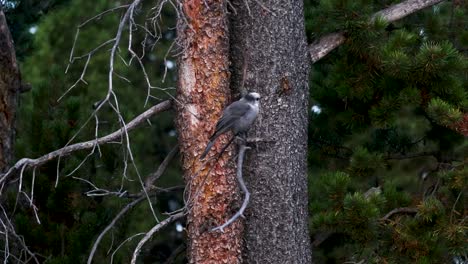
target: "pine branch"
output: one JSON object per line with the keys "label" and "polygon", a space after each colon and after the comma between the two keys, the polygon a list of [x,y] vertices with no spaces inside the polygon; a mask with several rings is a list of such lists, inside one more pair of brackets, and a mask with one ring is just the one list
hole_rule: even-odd
{"label": "pine branch", "polygon": [[[379,221],[386,221],[390,219],[393,216],[397,214],[409,214],[413,215],[418,213],[416,212],[418,212],[416,208],[404,207],[400,207],[402,208],[396,208],[392,210],[383,217],[379,219],[381,220]],[[320,245],[334,234],[336,234],[336,232],[330,231],[324,231],[326,232],[321,232],[315,235],[314,240],[311,244],[315,247],[319,247]]]}
{"label": "pine branch", "polygon": [[[388,22],[392,22],[398,20],[418,11],[425,8],[439,3],[444,0],[409,0],[389,7],[378,12],[373,15],[371,21],[372,21],[378,17],[382,18]],[[311,58],[312,64],[318,61],[329,53],[337,47],[344,43],[346,39],[344,32],[337,32],[325,36],[319,39],[313,43],[309,46],[309,50]]]}

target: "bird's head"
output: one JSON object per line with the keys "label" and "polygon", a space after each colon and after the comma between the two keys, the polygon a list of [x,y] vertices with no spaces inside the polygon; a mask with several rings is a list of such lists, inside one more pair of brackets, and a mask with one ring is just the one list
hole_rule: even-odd
{"label": "bird's head", "polygon": [[261,97],[259,96],[261,95],[255,92],[251,92],[247,94],[244,97],[245,100],[250,103],[254,104],[258,104],[258,100],[259,101]]}

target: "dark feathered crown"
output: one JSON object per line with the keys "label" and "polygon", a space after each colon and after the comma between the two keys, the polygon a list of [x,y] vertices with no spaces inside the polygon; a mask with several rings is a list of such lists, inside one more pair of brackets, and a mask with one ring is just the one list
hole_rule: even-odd
{"label": "dark feathered crown", "polygon": [[260,99],[260,95],[258,93],[252,92],[247,94],[243,97],[248,101],[258,101]]}

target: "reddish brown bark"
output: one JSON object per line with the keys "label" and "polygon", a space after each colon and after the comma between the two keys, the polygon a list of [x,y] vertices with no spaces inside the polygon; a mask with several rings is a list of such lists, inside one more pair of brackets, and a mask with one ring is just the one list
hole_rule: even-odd
{"label": "reddish brown bark", "polygon": [[17,101],[19,91],[21,82],[12,39],[6,21],[3,11],[0,10],[0,172],[6,169],[6,168],[13,158],[13,150],[14,138]]}
{"label": "reddish brown bark", "polygon": [[[179,60],[179,83],[177,99],[178,116],[177,123],[184,175],[188,188],[190,211],[188,217],[188,254],[190,263],[240,263],[242,224],[238,221],[226,228],[223,233],[209,231],[214,227],[220,225],[236,211],[233,204],[238,198],[233,159],[232,147],[217,162],[211,161],[204,166],[199,158],[205,147],[217,121],[226,105],[230,102],[229,79],[229,45],[227,23],[226,2],[219,0],[186,0],[182,2],[185,19],[179,19],[178,34],[183,50]],[[227,142],[228,137],[222,136],[211,150],[208,159],[218,152]]]}

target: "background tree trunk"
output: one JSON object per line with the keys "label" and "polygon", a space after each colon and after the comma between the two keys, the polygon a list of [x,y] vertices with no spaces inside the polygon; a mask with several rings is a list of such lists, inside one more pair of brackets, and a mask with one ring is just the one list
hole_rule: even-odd
{"label": "background tree trunk", "polygon": [[[187,183],[188,204],[190,209],[188,217],[188,245],[187,250],[190,263],[240,263],[241,259],[242,226],[240,220],[224,229],[224,233],[217,231],[211,233],[211,229],[224,223],[237,209],[230,204],[238,200],[237,186],[233,163],[232,152],[230,148],[218,162],[211,161],[206,164],[200,161],[200,157],[222,111],[230,101],[229,78],[229,41],[228,36],[226,2],[219,0],[187,0],[182,2],[184,19],[179,18],[178,27],[178,36],[183,50],[179,60],[179,82],[177,98],[178,116],[176,121],[179,135],[180,148],[185,179]],[[226,136],[222,136],[217,141],[207,158],[208,159],[218,152],[228,141]]]}
{"label": "background tree trunk", "polygon": [[231,50],[233,66],[233,87],[258,92],[262,95],[260,116],[249,136],[259,140],[247,153],[248,159],[245,170],[246,179],[252,195],[247,212],[244,259],[244,263],[311,263],[311,250],[308,232],[307,183],[307,159],[308,91],[309,59],[305,33],[302,1],[269,0],[271,1],[238,1],[233,4],[237,12],[232,15],[231,28]]}
{"label": "background tree trunk", "polygon": [[17,101],[21,83],[19,70],[16,58],[12,38],[3,12],[0,8],[0,172],[6,169],[13,158],[13,150],[15,130],[15,125]]}

